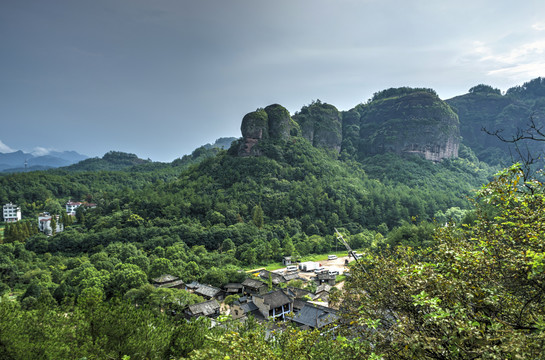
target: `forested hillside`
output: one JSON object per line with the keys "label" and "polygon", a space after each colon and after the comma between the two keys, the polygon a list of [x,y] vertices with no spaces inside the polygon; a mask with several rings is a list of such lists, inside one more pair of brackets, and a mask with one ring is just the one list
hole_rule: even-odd
{"label": "forested hillside", "polygon": [[[486,86],[475,86],[469,94],[443,102],[432,89],[386,89],[346,113],[317,100],[292,116],[278,103],[249,113],[243,118],[240,140],[224,139],[169,163],[159,163],[116,151],[61,169],[0,175],[0,202],[20,205],[24,221],[5,227],[0,250],[0,353],[7,358],[158,358],[289,358],[486,358],[490,353],[499,358],[534,356],[543,344],[543,239],[539,224],[542,216],[543,185],[515,166],[495,176],[509,151],[491,135],[489,147],[476,126],[479,109],[484,127],[513,123],[507,116],[510,105],[533,109],[538,124],[544,99],[541,78],[502,94]],[[327,254],[339,246],[334,229],[339,229],[352,247],[363,253],[361,266],[352,266],[343,291],[332,296],[331,303],[344,310],[334,332],[302,331],[279,325],[278,335],[270,338],[267,325],[221,318],[222,326],[211,328],[209,319],[186,322],[182,313],[191,305],[205,300],[184,290],[153,287],[153,280],[165,274],[218,287],[244,281],[245,269],[275,264],[288,255],[295,261],[314,254]],[[36,232],[37,214],[43,212],[59,216],[65,230],[48,235]],[[63,208],[68,199],[94,205],[80,207],[73,218]],[[308,292],[317,285],[305,285]]]}

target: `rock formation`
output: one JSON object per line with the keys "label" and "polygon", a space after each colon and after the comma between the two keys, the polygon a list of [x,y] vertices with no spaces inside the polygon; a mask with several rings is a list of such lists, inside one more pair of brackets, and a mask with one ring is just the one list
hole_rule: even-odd
{"label": "rock formation", "polygon": [[302,108],[300,112],[293,117],[296,122],[300,125],[303,137],[307,139],[313,146],[327,148],[340,153],[342,138],[342,117],[340,112],[332,105],[323,103],[318,100],[310,105]]}
{"label": "rock formation", "polygon": [[458,117],[447,104],[443,101],[431,90],[403,88],[400,92],[396,93],[392,96],[380,96],[369,103],[360,107],[360,123],[359,146],[358,152],[360,157],[389,152],[401,154],[406,153],[418,154],[431,161],[439,161],[445,158],[457,158],[460,139]]}
{"label": "rock formation", "polygon": [[290,135],[290,130],[292,129],[293,121],[287,109],[278,104],[268,105],[265,109],[259,109],[244,116],[241,127],[242,137],[238,152],[238,156],[257,156],[261,155],[261,151],[256,145],[261,141],[269,139],[277,140],[288,139]]}

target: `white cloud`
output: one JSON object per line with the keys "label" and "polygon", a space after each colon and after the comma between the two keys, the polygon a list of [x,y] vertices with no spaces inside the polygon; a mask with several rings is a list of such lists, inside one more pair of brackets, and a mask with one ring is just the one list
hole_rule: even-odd
{"label": "white cloud", "polygon": [[4,144],[1,140],[0,143],[0,153],[9,153],[17,151],[12,149],[8,146],[9,145]]}
{"label": "white cloud", "polygon": [[529,79],[541,76],[545,76],[545,62],[543,58],[545,51],[545,40],[527,41],[521,42],[508,46],[499,42],[495,43],[486,43],[479,41],[473,42],[471,51],[463,58],[465,65],[477,60],[486,75],[498,77],[506,77],[518,81],[528,81]]}
{"label": "white cloud", "polygon": [[532,27],[534,30],[541,31],[545,31],[545,22],[538,22],[540,23],[536,23],[532,25]]}
{"label": "white cloud", "polygon": [[31,153],[35,156],[42,156],[47,155],[52,151],[53,151],[52,149],[48,149],[43,147],[35,147]]}

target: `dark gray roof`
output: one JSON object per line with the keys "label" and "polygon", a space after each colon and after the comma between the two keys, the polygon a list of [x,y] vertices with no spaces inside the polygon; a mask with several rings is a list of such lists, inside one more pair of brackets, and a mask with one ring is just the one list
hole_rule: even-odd
{"label": "dark gray roof", "polygon": [[187,288],[192,289],[196,289],[202,285],[196,281],[192,281],[191,283],[187,284],[186,283]]}
{"label": "dark gray roof", "polygon": [[266,284],[258,280],[248,278],[243,281],[242,285],[246,287],[256,288],[256,289],[266,285]]}
{"label": "dark gray roof", "polygon": [[240,305],[241,309],[243,309],[244,313],[247,314],[254,311],[258,310],[258,307],[252,302],[248,302]]}
{"label": "dark gray roof", "polygon": [[196,316],[199,315],[204,316],[208,316],[213,314],[220,310],[220,304],[215,300],[210,300],[208,301],[192,305],[189,306],[189,311],[192,315]]}
{"label": "dark gray roof", "polygon": [[221,289],[217,288],[207,285],[203,285],[201,284],[194,292],[199,295],[205,296],[211,298],[215,297],[220,291],[221,293]]}
{"label": "dark gray roof", "polygon": [[267,270],[262,270],[259,275],[260,277],[266,281],[268,281],[270,275],[273,284],[277,285],[280,283],[286,282],[286,279],[280,274],[275,273]]}
{"label": "dark gray roof", "polygon": [[334,275],[328,275],[330,274],[326,271],[316,275],[319,280],[329,280],[336,279],[336,276]]}
{"label": "dark gray roof", "polygon": [[315,307],[310,305],[306,305],[291,319],[296,323],[314,328],[320,328],[324,326],[328,325],[332,323],[338,319],[335,310],[323,307]]}
{"label": "dark gray roof", "polygon": [[282,290],[276,290],[278,291],[273,291],[262,295],[258,297],[263,298],[263,302],[268,305],[272,309],[292,302],[291,298],[285,294]]}
{"label": "dark gray roof", "polygon": [[228,289],[231,288],[236,289],[240,289],[244,286],[240,283],[229,283],[225,285],[224,284],[224,288]]}

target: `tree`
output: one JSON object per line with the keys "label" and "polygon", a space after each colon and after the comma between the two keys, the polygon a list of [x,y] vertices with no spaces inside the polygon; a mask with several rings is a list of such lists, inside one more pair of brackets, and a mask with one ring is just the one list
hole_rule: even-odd
{"label": "tree", "polygon": [[261,228],[263,227],[264,223],[264,217],[263,210],[259,204],[254,206],[252,213],[252,220],[256,227]]}
{"label": "tree", "polygon": [[108,296],[112,296],[116,294],[123,295],[129,290],[133,288],[138,288],[147,283],[147,277],[145,273],[136,265],[130,264],[120,264],[115,267],[115,270],[111,274],[108,286],[107,291]]}
{"label": "tree", "polygon": [[451,226],[437,228],[437,246],[433,251],[399,247],[388,256],[366,253],[361,260],[361,267],[354,265],[351,280],[346,283],[343,304],[348,319],[359,326],[349,328],[352,336],[361,336],[363,343],[371,346],[384,359],[511,358],[529,359],[541,357],[545,338],[545,258],[544,243],[545,221],[545,184],[535,180],[522,184],[523,176],[520,166],[514,166],[496,175],[495,179],[481,190],[476,200],[476,213],[478,220],[474,225],[461,228]]}
{"label": "tree", "polygon": [[292,241],[290,237],[286,236],[284,239],[282,249],[283,247],[283,255],[286,256],[292,256],[295,250],[295,248]]}
{"label": "tree", "polygon": [[56,234],[57,230],[57,225],[56,216],[52,214],[50,223],[51,229],[51,234],[54,235]]}

